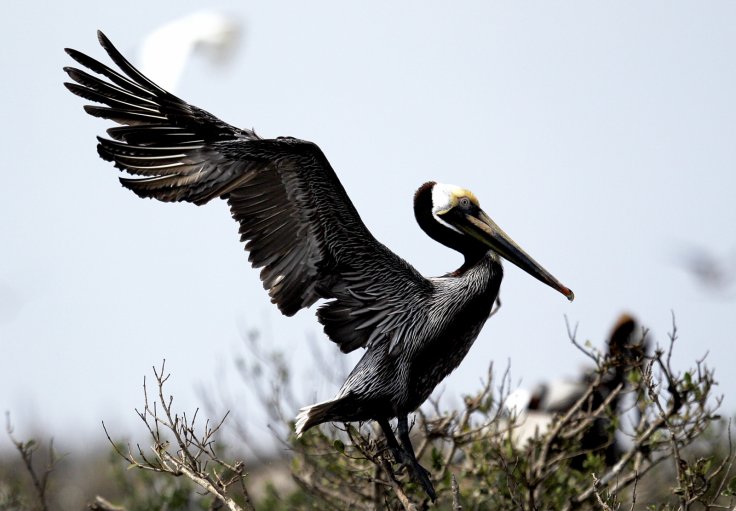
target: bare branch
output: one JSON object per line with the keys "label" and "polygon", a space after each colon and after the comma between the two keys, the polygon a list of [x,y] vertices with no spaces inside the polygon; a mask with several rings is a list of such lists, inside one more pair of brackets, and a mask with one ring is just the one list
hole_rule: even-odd
{"label": "bare branch", "polygon": [[[190,417],[186,412],[179,414],[173,410],[173,396],[165,396],[164,387],[171,375],[165,371],[165,359],[159,369],[153,368],[157,389],[157,400],[151,401],[146,379],[143,384],[144,396],[144,408],[135,411],[145,425],[153,442],[150,450],[153,456],[148,455],[141,446],[137,444],[137,455],[134,455],[129,444],[127,452],[123,452],[112,439],[104,423],[103,429],[115,452],[135,468],[177,476],[183,475],[214,497],[231,511],[254,510],[244,481],[246,476],[245,467],[242,462],[229,463],[220,458],[215,449],[215,437],[227,418],[227,413],[213,425],[208,418],[201,428],[197,427],[199,408]],[[236,487],[244,500],[244,507],[240,506],[230,493],[230,487]],[[164,433],[173,435],[173,443],[166,439]]]}
{"label": "bare branch", "polygon": [[48,451],[47,456],[48,460],[41,474],[38,473],[33,463],[33,455],[38,450],[38,445],[36,441],[32,440],[25,442],[19,441],[14,437],[12,424],[10,418],[10,413],[6,411],[6,432],[12,443],[18,452],[25,468],[31,479],[40,507],[41,511],[48,511],[49,508],[47,494],[47,488],[49,476],[54,470],[59,460],[53,448],[53,438],[49,442]]}

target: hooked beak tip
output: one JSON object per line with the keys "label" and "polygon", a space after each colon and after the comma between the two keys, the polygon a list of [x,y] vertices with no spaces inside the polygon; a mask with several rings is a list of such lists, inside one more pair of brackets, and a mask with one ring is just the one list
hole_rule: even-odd
{"label": "hooked beak tip", "polygon": [[570,302],[574,301],[575,296],[573,291],[568,288],[562,288],[561,291],[567,298]]}

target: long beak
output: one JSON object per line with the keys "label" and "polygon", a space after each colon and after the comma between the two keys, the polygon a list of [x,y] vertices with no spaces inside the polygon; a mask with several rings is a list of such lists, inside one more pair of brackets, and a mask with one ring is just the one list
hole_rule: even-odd
{"label": "long beak", "polygon": [[539,280],[566,296],[570,302],[574,300],[574,293],[562,284],[524,251],[492,220],[481,209],[477,216],[466,215],[467,224],[463,223],[454,224],[459,228],[488,246],[498,254]]}

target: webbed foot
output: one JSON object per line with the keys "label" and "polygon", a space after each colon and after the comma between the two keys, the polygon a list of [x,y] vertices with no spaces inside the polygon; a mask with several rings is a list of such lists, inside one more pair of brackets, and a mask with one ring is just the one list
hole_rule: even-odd
{"label": "webbed foot", "polygon": [[414,480],[420,484],[433,502],[436,500],[436,492],[431,481],[431,473],[418,462],[415,457],[407,453],[399,447],[390,449],[396,462],[409,470]]}

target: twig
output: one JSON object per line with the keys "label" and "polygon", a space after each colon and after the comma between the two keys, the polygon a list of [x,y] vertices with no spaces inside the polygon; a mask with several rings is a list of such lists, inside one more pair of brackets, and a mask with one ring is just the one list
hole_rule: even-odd
{"label": "twig", "polygon": [[[228,416],[228,412],[214,425],[207,419],[201,428],[197,427],[198,408],[190,418],[186,413],[179,414],[173,411],[173,396],[165,397],[164,386],[170,376],[165,370],[165,359],[160,368],[153,368],[157,386],[157,401],[149,402],[149,391],[145,377],[143,382],[144,402],[143,410],[135,410],[139,417],[144,423],[153,441],[151,449],[153,456],[148,456],[140,445],[136,445],[137,455],[132,452],[131,445],[125,453],[113,441],[103,421],[103,428],[107,438],[116,452],[132,466],[142,470],[164,473],[175,476],[183,475],[210,494],[232,511],[254,510],[244,481],[246,474],[243,462],[229,463],[221,459],[216,452],[214,438]],[[242,508],[234,499],[228,491],[236,482],[244,500]],[[173,446],[163,435],[166,430],[174,436]],[[176,449],[175,454],[170,453],[171,446]]]}
{"label": "twig", "polygon": [[114,505],[102,497],[97,495],[93,503],[89,504],[88,509],[91,511],[125,511],[125,507]]}
{"label": "twig", "polygon": [[599,490],[598,489],[600,485],[600,481],[596,478],[595,474],[592,475],[593,481],[593,486],[596,499],[601,507],[604,511],[614,511],[606,502],[604,502]]}
{"label": "twig", "polygon": [[41,476],[37,474],[36,470],[33,466],[33,455],[39,446],[33,439],[26,442],[17,441],[13,435],[13,428],[10,419],[10,413],[6,411],[6,432],[11,441],[19,453],[27,472],[30,476],[42,511],[49,511],[46,492],[49,474],[53,471],[58,460],[53,449],[53,439],[49,440],[48,458],[48,462]]}
{"label": "twig", "polygon": [[453,474],[451,478],[451,483],[452,501],[453,511],[462,511],[463,507],[461,503],[461,500],[459,488],[455,475]]}
{"label": "twig", "polygon": [[384,457],[380,457],[381,466],[388,477],[388,481],[400,502],[405,510],[406,511],[417,511],[417,507],[409,498],[405,493],[401,484],[396,478],[390,463]]}
{"label": "twig", "polygon": [[578,326],[576,325],[572,330],[567,315],[564,316],[567,332],[568,338],[575,347],[579,350],[585,355],[593,360],[597,365],[599,361],[598,358],[591,353],[581,345],[577,341],[577,332]]}

